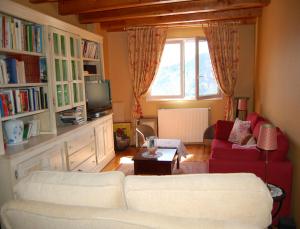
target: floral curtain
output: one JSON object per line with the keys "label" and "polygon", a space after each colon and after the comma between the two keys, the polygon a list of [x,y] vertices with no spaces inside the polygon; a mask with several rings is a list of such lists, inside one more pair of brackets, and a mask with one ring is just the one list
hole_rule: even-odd
{"label": "floral curtain", "polygon": [[165,42],[167,33],[167,28],[146,27],[144,28],[135,28],[128,31],[129,62],[129,67],[130,73],[132,77],[133,88],[134,102],[132,113],[134,118],[139,118],[143,116],[143,114],[140,102],[141,102],[141,97],[146,93],[150,86],[153,80],[158,67]]}
{"label": "floral curtain", "polygon": [[236,83],[239,67],[239,33],[236,24],[230,23],[220,22],[218,23],[212,23],[207,25],[207,27],[203,27],[204,32],[206,36],[208,43],[211,60],[216,79],[220,89],[222,93],[226,96],[225,115],[225,120],[233,120],[234,106],[233,108],[234,100],[234,91]]}

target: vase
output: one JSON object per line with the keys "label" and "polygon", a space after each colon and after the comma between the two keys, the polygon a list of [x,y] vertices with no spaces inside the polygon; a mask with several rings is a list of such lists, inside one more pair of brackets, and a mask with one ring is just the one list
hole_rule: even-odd
{"label": "vase", "polygon": [[23,139],[24,125],[22,120],[17,120],[13,119],[13,120],[6,121],[4,124],[4,129],[7,141],[7,145],[14,145],[23,143]]}

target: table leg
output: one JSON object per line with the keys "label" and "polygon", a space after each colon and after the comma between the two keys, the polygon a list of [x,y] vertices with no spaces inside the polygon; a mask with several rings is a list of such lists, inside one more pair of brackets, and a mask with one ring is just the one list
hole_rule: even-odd
{"label": "table leg", "polygon": [[180,167],[179,162],[180,162],[178,153],[177,155],[177,169],[181,168]]}

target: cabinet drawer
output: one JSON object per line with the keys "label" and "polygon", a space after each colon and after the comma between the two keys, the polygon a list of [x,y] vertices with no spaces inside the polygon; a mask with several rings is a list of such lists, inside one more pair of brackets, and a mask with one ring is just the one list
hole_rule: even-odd
{"label": "cabinet drawer", "polygon": [[95,147],[94,142],[92,142],[90,143],[68,157],[69,165],[69,170],[73,170],[77,167],[81,164],[85,162],[88,159],[93,156],[95,159]]}
{"label": "cabinet drawer", "polygon": [[87,160],[81,164],[77,167],[76,167],[75,171],[90,172],[99,172],[99,168],[97,171],[97,165],[96,158],[97,157],[93,156],[91,157]]}
{"label": "cabinet drawer", "polygon": [[75,137],[74,137],[67,141],[67,152],[69,155],[79,150],[84,146],[93,141],[94,141],[94,132],[93,130],[89,130]]}

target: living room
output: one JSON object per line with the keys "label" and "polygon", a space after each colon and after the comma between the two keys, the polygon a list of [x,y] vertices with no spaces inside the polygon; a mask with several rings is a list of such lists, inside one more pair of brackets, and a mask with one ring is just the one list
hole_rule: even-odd
{"label": "living room", "polygon": [[[297,194],[300,188],[299,178],[300,174],[300,140],[298,139],[300,126],[297,118],[300,113],[300,107],[297,100],[300,96],[299,88],[300,84],[298,77],[300,72],[296,65],[299,63],[300,46],[299,41],[300,31],[298,23],[300,14],[300,6],[297,0],[282,1],[278,0],[271,0],[268,5],[268,1],[253,1],[267,4],[262,9],[262,14],[254,23],[247,19],[242,25],[238,25],[240,40],[239,68],[236,85],[234,92],[234,97],[249,97],[248,106],[248,113],[255,111],[277,126],[287,135],[289,142],[289,152],[288,157],[293,166],[293,176],[291,205],[291,215],[298,225],[300,225],[300,200]],[[59,3],[51,3],[47,1],[30,1],[14,0],[17,2],[40,12],[49,15],[100,35],[103,37],[104,64],[105,76],[110,80],[112,97],[113,102],[121,103],[123,112],[120,121],[125,122],[132,122],[133,92],[129,64],[127,32],[123,30],[111,31],[104,30],[98,23],[92,24],[82,24],[76,15],[61,16],[58,12]],[[150,117],[157,116],[158,109],[165,108],[210,108],[210,124],[214,124],[219,120],[223,120],[226,101],[225,97],[199,100],[151,100],[147,94],[141,98],[141,108],[144,117]],[[167,39],[191,38],[204,37],[203,26],[199,25],[170,27],[167,32]],[[37,4],[32,2],[41,2]]]}

